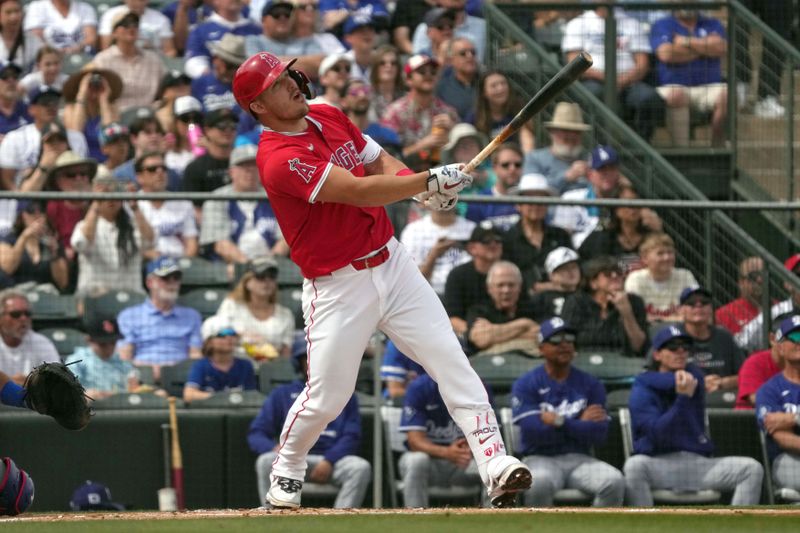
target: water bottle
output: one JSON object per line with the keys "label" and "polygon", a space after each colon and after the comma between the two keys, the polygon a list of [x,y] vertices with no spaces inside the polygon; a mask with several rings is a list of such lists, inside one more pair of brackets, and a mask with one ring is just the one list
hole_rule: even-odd
{"label": "water bottle", "polygon": [[201,156],[205,154],[206,150],[199,142],[199,141],[203,134],[202,128],[198,125],[194,123],[190,123],[187,127],[187,137],[191,151],[194,156]]}

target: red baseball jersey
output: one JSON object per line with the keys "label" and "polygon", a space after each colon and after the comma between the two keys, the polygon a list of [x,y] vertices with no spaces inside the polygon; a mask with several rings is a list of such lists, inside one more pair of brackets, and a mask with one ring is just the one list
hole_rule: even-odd
{"label": "red baseball jersey", "polygon": [[283,234],[291,249],[291,256],[307,279],[326,275],[385,245],[394,233],[384,207],[362,207],[317,201],[316,196],[323,186],[333,165],[345,168],[358,178],[365,175],[364,163],[374,160],[376,154],[358,128],[337,108],[325,104],[311,105],[307,116],[308,128],[303,133],[282,133],[265,129],[260,138],[257,159],[260,177]]}

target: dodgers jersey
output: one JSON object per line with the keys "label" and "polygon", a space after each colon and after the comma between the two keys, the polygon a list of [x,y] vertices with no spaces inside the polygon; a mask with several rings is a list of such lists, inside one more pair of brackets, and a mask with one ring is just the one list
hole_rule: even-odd
{"label": "dodgers jersey", "polygon": [[[764,430],[764,416],[771,412],[779,412],[795,414],[800,412],[800,384],[789,381],[783,374],[779,373],[771,378],[760,387],[756,395],[756,411],[759,427]],[[767,434],[767,446],[769,455],[772,460],[783,452],[771,436]],[[794,426],[794,433],[799,434],[797,426]]]}
{"label": "dodgers jersey", "polygon": [[[605,407],[606,395],[603,385],[594,377],[572,366],[566,379],[562,383],[552,379],[546,372],[545,365],[541,365],[518,378],[513,385],[511,403],[514,424],[520,426],[519,452],[525,455],[559,455],[569,453],[589,454],[593,445],[600,444],[606,440],[609,424],[608,418],[601,422],[584,421],[579,418],[587,406],[595,404]],[[564,416],[564,424],[560,429],[543,423],[540,417],[541,412],[554,412]]]}
{"label": "dodgers jersey", "polygon": [[[400,432],[417,431],[424,431],[431,442],[435,444],[446,446],[458,439],[463,437],[462,431],[451,417],[439,392],[437,383],[428,375],[424,374],[415,379],[407,388],[399,429]],[[491,391],[487,389],[490,403],[494,403]]]}
{"label": "dodgers jersey", "polygon": [[283,133],[264,128],[259,143],[257,162],[261,178],[283,234],[290,247],[292,260],[299,265],[304,276],[308,279],[326,275],[384,246],[394,234],[393,229],[383,206],[361,207],[336,203],[317,202],[316,197],[334,165],[345,168],[358,178],[365,175],[364,165],[376,161],[382,149],[367,136],[363,135],[340,109],[325,104],[312,104],[306,118],[309,127],[302,133]]}

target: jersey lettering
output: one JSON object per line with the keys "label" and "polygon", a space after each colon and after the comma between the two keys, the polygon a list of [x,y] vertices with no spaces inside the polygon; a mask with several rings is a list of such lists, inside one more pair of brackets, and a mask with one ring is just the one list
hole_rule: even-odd
{"label": "jersey lettering", "polygon": [[304,183],[310,183],[317,168],[316,166],[308,165],[310,164],[300,163],[299,158],[295,158],[288,161],[289,167],[290,170],[299,174],[301,178],[306,182]]}
{"label": "jersey lettering", "polygon": [[347,141],[331,154],[331,161],[332,163],[345,169],[351,171],[360,163],[360,159],[358,153],[352,141]]}

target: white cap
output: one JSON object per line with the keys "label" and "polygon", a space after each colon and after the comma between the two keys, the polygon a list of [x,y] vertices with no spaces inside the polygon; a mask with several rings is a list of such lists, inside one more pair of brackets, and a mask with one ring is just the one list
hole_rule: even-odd
{"label": "white cap", "polygon": [[187,96],[189,95],[176,98],[173,105],[173,112],[176,117],[183,115],[190,112],[202,112],[203,108],[201,102],[193,96]]}
{"label": "white cap", "polygon": [[530,173],[522,176],[515,192],[520,195],[529,192],[543,192],[551,196],[554,196],[554,191],[550,186],[546,178],[542,174],[534,173]]}
{"label": "white cap", "polygon": [[545,269],[549,276],[551,274],[556,270],[567,263],[574,262],[579,260],[579,256],[576,251],[570,248],[562,246],[551,251],[547,256],[545,262]]}
{"label": "white cap", "polygon": [[225,329],[231,329],[235,330],[229,318],[221,315],[214,315],[205,320],[202,324],[201,329],[201,336],[204,341],[216,336]]}
{"label": "white cap", "polygon": [[338,63],[343,61],[349,63],[352,67],[353,60],[348,54],[344,53],[335,53],[328,55],[321,61],[318,72],[319,77],[321,77],[334,66]]}

